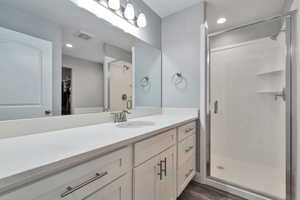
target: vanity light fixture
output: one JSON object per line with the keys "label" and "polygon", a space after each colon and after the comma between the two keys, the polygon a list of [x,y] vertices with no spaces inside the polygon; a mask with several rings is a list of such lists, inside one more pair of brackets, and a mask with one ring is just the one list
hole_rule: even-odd
{"label": "vanity light fixture", "polygon": [[135,14],[134,7],[131,3],[127,3],[124,13],[124,16],[129,20],[133,20],[135,18]]}
{"label": "vanity light fixture", "polygon": [[228,20],[224,17],[222,17],[217,20],[217,24],[223,24]]}
{"label": "vanity light fixture", "polygon": [[[126,15],[125,17],[125,12],[127,5],[125,8],[120,2],[120,0],[69,0],[78,6],[84,9],[98,17],[106,21],[128,33],[137,37],[139,37],[139,28],[145,27],[147,24],[147,20],[145,14],[142,12],[138,12],[140,13],[136,18],[134,11],[135,10],[139,10],[135,8],[134,7],[132,3],[132,8],[129,4],[129,11],[126,11]],[[108,6],[104,3],[104,6],[102,1],[107,2]],[[120,3],[120,9],[116,10],[118,6]],[[133,18],[132,20],[129,18]]]}
{"label": "vanity light fixture", "polygon": [[137,23],[138,27],[146,27],[147,26],[147,22],[146,17],[144,13],[140,13],[137,19]]}
{"label": "vanity light fixture", "polygon": [[120,0],[109,0],[108,3],[109,8],[113,9],[114,10],[120,10],[121,6],[120,4]]}
{"label": "vanity light fixture", "polygon": [[69,43],[68,42],[65,46],[68,48],[73,48],[73,45]]}

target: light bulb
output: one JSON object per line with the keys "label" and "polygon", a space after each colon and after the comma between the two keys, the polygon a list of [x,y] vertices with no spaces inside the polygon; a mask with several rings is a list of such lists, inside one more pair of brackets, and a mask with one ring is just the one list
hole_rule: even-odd
{"label": "light bulb", "polygon": [[140,27],[146,27],[147,23],[146,17],[144,13],[140,13],[137,20],[137,25]]}
{"label": "light bulb", "polygon": [[115,10],[119,10],[120,8],[120,0],[110,0],[108,1],[108,5],[111,9]]}
{"label": "light bulb", "polygon": [[223,24],[227,21],[226,18],[222,17],[223,18],[219,18],[217,21],[217,24]]}
{"label": "light bulb", "polygon": [[73,48],[73,45],[69,43],[65,44],[65,46],[69,48]]}
{"label": "light bulb", "polygon": [[128,3],[126,6],[124,13],[124,15],[127,19],[132,20],[133,20],[135,16],[134,7],[131,3]]}

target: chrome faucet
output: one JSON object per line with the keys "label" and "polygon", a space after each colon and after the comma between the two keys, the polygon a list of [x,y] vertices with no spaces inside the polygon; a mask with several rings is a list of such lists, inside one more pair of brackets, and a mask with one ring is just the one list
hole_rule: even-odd
{"label": "chrome faucet", "polygon": [[125,110],[121,112],[116,112],[111,114],[113,114],[113,118],[115,123],[126,122],[128,121],[127,114],[131,114],[129,111]]}

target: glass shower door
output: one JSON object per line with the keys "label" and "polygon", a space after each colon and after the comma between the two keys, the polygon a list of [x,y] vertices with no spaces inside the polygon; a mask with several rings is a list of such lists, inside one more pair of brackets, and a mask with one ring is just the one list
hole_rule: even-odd
{"label": "glass shower door", "polygon": [[210,127],[209,176],[214,179],[258,194],[276,199],[286,199],[286,186],[287,134],[286,114],[287,110],[287,85],[287,73],[289,37],[288,23],[282,18],[277,18],[271,21],[259,23],[221,34],[210,38],[211,49],[210,54],[210,108],[211,112]]}

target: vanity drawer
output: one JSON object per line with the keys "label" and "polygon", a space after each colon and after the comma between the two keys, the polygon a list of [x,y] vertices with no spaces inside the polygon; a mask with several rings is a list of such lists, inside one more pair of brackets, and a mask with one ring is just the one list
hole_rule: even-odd
{"label": "vanity drawer", "polygon": [[185,188],[193,178],[194,177],[196,172],[195,167],[196,169],[195,162],[195,158],[193,157],[186,161],[185,165],[181,165],[183,166],[179,168],[177,174],[178,172],[177,179],[177,196],[178,196],[182,193]]}
{"label": "vanity drawer", "polygon": [[91,195],[89,195],[84,198],[83,198],[79,200],[85,199],[83,200],[132,200],[132,174],[126,174],[120,178],[107,185],[106,185],[99,190],[98,190],[94,193]]}
{"label": "vanity drawer", "polygon": [[173,129],[166,132],[162,133],[158,135],[142,141],[135,144],[134,147],[135,158],[134,165],[137,166],[144,162],[148,160],[152,157],[158,154],[175,144],[176,140],[176,129]]}
{"label": "vanity drawer", "polygon": [[187,162],[186,161],[193,157],[195,157],[195,145],[196,143],[195,136],[196,138],[195,134],[188,137],[182,141],[178,144],[178,167],[179,167]]}
{"label": "vanity drawer", "polygon": [[189,136],[196,133],[196,122],[193,122],[189,123],[178,128],[178,141],[180,141]]}
{"label": "vanity drawer", "polygon": [[37,200],[78,200],[98,190],[107,184],[127,173],[132,167],[132,148],[127,146],[126,148],[119,150],[82,164],[46,178],[12,192],[0,197],[1,200],[12,200],[16,199]]}

